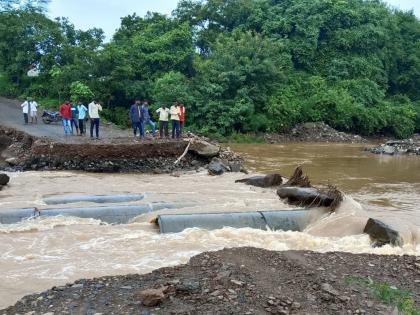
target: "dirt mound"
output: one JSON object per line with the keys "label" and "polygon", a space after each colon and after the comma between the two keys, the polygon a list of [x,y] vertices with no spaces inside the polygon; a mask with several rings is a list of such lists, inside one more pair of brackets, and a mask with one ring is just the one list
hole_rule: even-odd
{"label": "dirt mound", "polygon": [[[128,172],[135,171],[145,173],[170,173],[174,171],[197,170],[207,166],[211,160],[206,151],[206,147],[213,149],[217,146],[219,148],[215,154],[219,157],[228,162],[243,164],[243,159],[228,148],[221,147],[217,144],[209,143],[197,136],[176,140],[147,138],[143,140],[139,140],[132,137],[107,139],[96,141],[78,138],[78,141],[60,142],[45,138],[38,138],[10,128],[0,128],[0,168],[11,171],[16,170],[78,170],[96,172]],[[203,154],[192,150],[188,150],[188,144],[192,141],[201,144],[200,148],[207,154]]]}
{"label": "dirt mound", "polygon": [[[401,302],[400,307],[415,310],[420,301],[420,290],[418,275],[419,259],[413,256],[356,255],[345,253],[318,253],[302,251],[275,252],[252,248],[238,248],[202,254],[194,257],[185,265],[160,269],[146,275],[115,276],[89,280],[80,280],[75,283],[60,287],[55,287],[45,292],[25,297],[14,305],[2,311],[2,314],[180,314],[383,314],[398,313],[396,307],[380,300],[380,292],[387,291],[382,295],[395,305]],[[412,296],[402,289],[410,290]]]}
{"label": "dirt mound", "polygon": [[334,142],[357,143],[368,142],[360,136],[337,131],[337,130],[322,122],[314,122],[312,123],[305,123],[296,125],[295,127],[288,132],[284,133],[276,134],[270,134],[265,136],[267,142],[270,143],[298,142]]}

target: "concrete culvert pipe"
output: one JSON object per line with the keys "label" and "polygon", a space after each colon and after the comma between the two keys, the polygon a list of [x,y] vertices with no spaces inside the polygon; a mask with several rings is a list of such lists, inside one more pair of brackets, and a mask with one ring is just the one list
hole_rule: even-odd
{"label": "concrete culvert pipe", "polygon": [[73,203],[81,202],[104,203],[114,203],[135,201],[139,201],[144,199],[147,195],[147,193],[143,193],[139,194],[127,194],[105,195],[64,195],[47,197],[42,200],[48,205],[53,205]]}
{"label": "concrete culvert pipe", "polygon": [[122,224],[127,223],[132,219],[139,215],[148,213],[164,209],[173,209],[191,206],[191,204],[157,203],[148,203],[150,204],[134,205],[120,205],[96,207],[68,208],[38,210],[33,208],[27,209],[4,209],[0,210],[0,224],[11,224],[20,222],[22,220],[37,217],[68,216],[97,219],[112,224]]}
{"label": "concrete culvert pipe", "polygon": [[302,231],[309,223],[310,218],[309,214],[309,210],[304,210],[301,209],[297,210],[262,211],[246,212],[220,213],[194,214],[169,214],[159,215],[157,221],[161,233],[178,233],[189,228],[199,228],[209,230],[221,229],[225,227],[242,228],[248,227],[256,229],[267,230],[267,227],[273,230],[296,231]]}

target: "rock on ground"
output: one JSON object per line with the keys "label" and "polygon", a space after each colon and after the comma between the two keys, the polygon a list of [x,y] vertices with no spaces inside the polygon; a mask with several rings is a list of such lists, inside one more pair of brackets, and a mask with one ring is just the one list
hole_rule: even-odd
{"label": "rock on ground", "polygon": [[377,154],[394,155],[420,155],[420,134],[415,134],[412,138],[403,140],[391,140],[386,142],[386,143],[376,147],[366,148],[367,151]]}
{"label": "rock on ground", "polygon": [[372,314],[391,314],[394,308],[377,299],[368,287],[348,281],[356,277],[387,283],[392,286],[410,290],[418,307],[420,302],[419,270],[420,258],[412,256],[402,256],[337,253],[318,253],[306,251],[290,251],[278,252],[252,248],[237,248],[201,254],[192,258],[188,264],[169,268],[160,269],[148,274],[106,277],[90,280],[82,279],[73,284],[53,288],[42,293],[28,296],[0,313],[7,315],[24,314],[28,312],[39,314],[50,312],[57,314],[195,314]]}

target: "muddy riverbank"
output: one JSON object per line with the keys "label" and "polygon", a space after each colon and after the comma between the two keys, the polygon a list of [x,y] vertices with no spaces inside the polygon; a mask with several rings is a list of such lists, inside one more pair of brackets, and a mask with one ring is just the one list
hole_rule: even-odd
{"label": "muddy riverbank", "polygon": [[[413,256],[358,255],[342,253],[317,253],[305,251],[286,251],[280,252],[251,248],[238,248],[204,253],[194,257],[185,265],[160,269],[145,275],[132,275],[98,278],[89,280],[83,279],[67,285],[53,288],[42,293],[27,296],[12,306],[2,311],[2,314],[12,315],[17,314],[385,314],[398,313],[397,303],[405,301],[405,309],[419,310],[420,296],[420,258]],[[410,291],[390,303],[381,299],[376,288],[381,285],[383,290],[387,289],[396,296],[405,290]]]}

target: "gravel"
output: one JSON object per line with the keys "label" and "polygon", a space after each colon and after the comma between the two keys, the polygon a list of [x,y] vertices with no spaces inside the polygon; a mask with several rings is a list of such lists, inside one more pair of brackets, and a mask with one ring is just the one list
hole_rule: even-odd
{"label": "gravel", "polygon": [[54,314],[232,314],[392,314],[394,307],[386,304],[375,298],[370,289],[347,281],[348,277],[370,277],[373,281],[386,282],[395,287],[411,290],[414,301],[419,305],[420,299],[420,287],[417,282],[420,277],[420,258],[412,256],[383,256],[369,254],[327,253],[318,253],[306,251],[289,251],[279,252],[253,248],[238,248],[200,254],[192,258],[188,264],[169,268],[160,269],[145,275],[114,276],[88,280],[82,279],[73,284],[53,288],[45,292],[25,297],[14,305],[0,312],[0,314],[44,314],[50,312]]}

